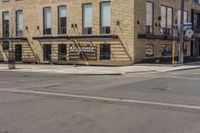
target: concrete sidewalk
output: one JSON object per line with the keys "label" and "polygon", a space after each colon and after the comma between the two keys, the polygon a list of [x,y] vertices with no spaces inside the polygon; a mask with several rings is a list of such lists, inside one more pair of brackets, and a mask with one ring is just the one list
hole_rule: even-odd
{"label": "concrete sidewalk", "polygon": [[8,70],[8,64],[0,64],[0,71],[17,72],[30,72],[49,73],[58,73],[62,74],[81,75],[118,75],[130,73],[134,73],[153,72],[160,72],[177,71],[191,69],[200,69],[200,65],[196,64],[189,64],[181,66],[165,65],[159,65],[143,64],[139,64],[131,66],[115,67],[94,66],[83,66],[63,65],[46,65],[26,64],[16,64],[16,69],[12,70]]}

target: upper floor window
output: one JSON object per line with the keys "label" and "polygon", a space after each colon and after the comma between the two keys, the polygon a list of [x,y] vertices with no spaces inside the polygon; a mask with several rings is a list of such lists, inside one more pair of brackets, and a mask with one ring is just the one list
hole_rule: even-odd
{"label": "upper floor window", "polygon": [[[180,27],[181,21],[181,10],[178,10],[178,16],[177,23]],[[188,12],[186,11],[184,11],[184,23],[188,22]]]}
{"label": "upper floor window", "polygon": [[200,4],[200,0],[191,0],[195,3]]}
{"label": "upper floor window", "polygon": [[101,5],[101,34],[110,34],[110,30],[111,20],[111,5],[109,1],[107,2],[102,2]]}
{"label": "upper floor window", "polygon": [[46,7],[44,8],[43,9],[43,34],[46,35],[50,35],[51,33],[52,24],[51,21],[51,7]]}
{"label": "upper floor window", "polygon": [[59,6],[58,9],[58,34],[66,34],[67,30],[67,6],[63,5],[65,6]]}
{"label": "upper floor window", "polygon": [[146,2],[146,33],[153,33],[153,3],[149,2]]}
{"label": "upper floor window", "polygon": [[2,2],[9,2],[9,0],[2,0]]}
{"label": "upper floor window", "polygon": [[173,9],[170,7],[165,6],[161,6],[161,34],[166,35],[171,35],[172,33],[173,19]]}
{"label": "upper floor window", "polygon": [[10,12],[6,11],[2,13],[2,17],[3,23],[2,25],[3,37],[9,37],[9,13]]}
{"label": "upper floor window", "polygon": [[194,32],[200,33],[200,13],[198,12],[194,12],[193,22],[193,26]]}
{"label": "upper floor window", "polygon": [[16,36],[23,36],[23,11],[21,10],[17,11],[16,12]]}
{"label": "upper floor window", "polygon": [[92,4],[83,4],[83,34],[92,34]]}

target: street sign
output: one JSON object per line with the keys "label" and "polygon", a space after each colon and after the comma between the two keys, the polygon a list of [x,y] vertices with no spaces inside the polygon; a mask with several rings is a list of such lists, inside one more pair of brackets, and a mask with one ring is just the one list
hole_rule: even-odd
{"label": "street sign", "polygon": [[192,29],[187,29],[189,30],[186,30],[185,36],[188,38],[192,38],[192,37],[194,33]]}
{"label": "street sign", "polygon": [[184,27],[183,25],[184,29],[185,30],[192,29],[192,23],[190,22],[184,23]]}

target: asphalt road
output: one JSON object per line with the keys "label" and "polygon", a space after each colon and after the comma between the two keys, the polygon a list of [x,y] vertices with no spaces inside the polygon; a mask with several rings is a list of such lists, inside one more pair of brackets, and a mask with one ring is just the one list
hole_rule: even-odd
{"label": "asphalt road", "polygon": [[186,71],[162,73],[151,73],[105,76],[94,76],[51,74],[27,73],[4,72],[0,72],[0,133],[200,133],[200,70],[189,70],[191,71]]}

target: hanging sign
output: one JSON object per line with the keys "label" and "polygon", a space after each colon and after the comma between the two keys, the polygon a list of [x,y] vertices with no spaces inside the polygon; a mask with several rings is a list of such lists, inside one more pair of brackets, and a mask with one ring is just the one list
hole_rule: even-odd
{"label": "hanging sign", "polygon": [[192,38],[192,37],[194,33],[192,29],[187,29],[189,30],[186,30],[185,36],[188,38]]}
{"label": "hanging sign", "polygon": [[192,23],[188,22],[186,23],[184,23],[184,30],[192,29]]}

